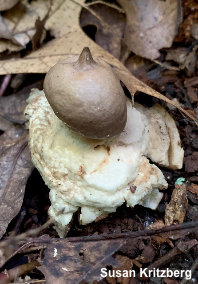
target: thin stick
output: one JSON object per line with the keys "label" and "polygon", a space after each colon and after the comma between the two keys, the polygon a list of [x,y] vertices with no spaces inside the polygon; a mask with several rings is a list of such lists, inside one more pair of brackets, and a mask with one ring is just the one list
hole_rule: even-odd
{"label": "thin stick", "polygon": [[[180,224],[168,226],[165,226],[164,228],[157,230],[146,230],[131,232],[116,234],[111,234],[107,235],[105,234],[88,236],[70,237],[65,238],[64,241],[73,243],[76,242],[85,242],[98,241],[107,240],[109,241],[114,239],[131,238],[136,238],[150,236],[170,232],[181,230],[194,229],[198,226],[198,221],[196,222],[188,222]],[[31,240],[32,244],[41,244],[56,243],[61,239],[54,238],[44,239],[43,240],[38,238],[36,239],[24,238],[24,241],[30,242]]]}

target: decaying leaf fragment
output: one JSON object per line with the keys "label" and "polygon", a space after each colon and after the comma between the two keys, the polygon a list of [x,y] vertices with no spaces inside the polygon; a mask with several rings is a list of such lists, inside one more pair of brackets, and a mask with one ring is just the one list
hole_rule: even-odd
{"label": "decaying leaf fragment", "polygon": [[67,279],[67,284],[80,283],[84,280],[87,283],[93,283],[94,280],[101,280],[101,268],[108,266],[120,267],[120,262],[111,256],[123,245],[123,240],[100,241],[88,242],[70,243],[65,241],[65,239],[61,240],[60,239],[53,242],[48,243],[45,252],[45,256],[43,261],[42,259],[42,265],[39,269],[45,276],[47,284],[52,284],[56,283],[61,284],[65,284],[65,279]]}
{"label": "decaying leaf fragment", "polygon": [[16,3],[20,0],[0,0],[0,11],[4,11],[10,9],[15,5],[16,5]]}
{"label": "decaying leaf fragment", "polygon": [[[70,221],[74,212],[81,206],[81,221],[83,225],[93,221],[98,217],[115,211],[117,207],[125,202],[132,207],[138,204],[154,209],[156,208],[162,198],[162,194],[157,190],[167,188],[167,183],[164,178],[162,173],[156,166],[149,163],[147,157],[164,166],[172,168],[181,168],[183,163],[183,150],[179,144],[179,138],[178,131],[173,120],[167,112],[161,107],[155,107],[147,110],[140,105],[135,104],[135,108],[131,109],[131,100],[127,101],[127,123],[123,132],[116,137],[99,140],[87,138],[69,129],[54,113],[45,96],[44,92],[34,89],[28,100],[28,105],[25,111],[26,117],[29,121],[30,139],[29,143],[33,162],[40,172],[45,182],[51,190],[50,192],[51,206],[49,211],[50,215],[56,217],[56,228],[60,236],[64,236],[67,229],[67,225]],[[57,217],[57,213],[64,208],[64,212]],[[174,149],[175,155],[170,155],[172,149]],[[157,148],[153,143],[156,139],[157,143]]]}
{"label": "decaying leaf fragment", "polygon": [[167,203],[165,214],[165,225],[170,225],[179,223],[183,223],[183,222],[186,212],[188,205],[187,192],[186,187],[186,183],[184,182],[185,183],[177,184],[176,183],[175,188],[173,191],[170,203],[168,205]]}
{"label": "decaying leaf fragment", "polygon": [[[46,1],[40,0],[36,1],[20,0],[21,1],[15,0],[0,0],[6,3],[10,2],[17,5],[3,14],[2,19],[6,26],[8,31],[7,33],[7,37],[4,36],[4,39],[0,39],[0,53],[7,50],[12,51],[19,51],[25,48],[28,43],[29,43],[36,33],[38,34],[37,29],[36,23],[38,23],[38,18],[45,21],[45,17],[48,15],[48,11],[50,6],[50,1]],[[53,1],[54,3],[53,8],[53,12],[59,6],[62,0],[58,1]],[[13,40],[12,41],[4,40],[5,38]],[[43,30],[41,28],[40,32],[41,34]]]}
{"label": "decaying leaf fragment", "polygon": [[173,39],[176,33],[178,22],[178,0],[168,0],[164,1],[152,0],[118,0],[118,2],[126,13],[127,17],[127,24],[125,34],[125,41],[132,51],[136,54],[149,59],[153,59],[158,58],[159,54],[158,50],[165,47],[169,47],[172,45]]}
{"label": "decaying leaf fragment", "polygon": [[[104,25],[101,21],[87,10],[83,9],[81,14],[80,21],[82,28],[91,25],[97,28],[95,36],[95,42],[105,50],[117,58],[120,58],[121,48],[121,39],[124,33],[125,26],[126,22],[126,18],[125,14],[111,7],[106,6],[104,1],[104,4],[91,4],[91,11],[96,12],[98,16],[108,24],[108,26]],[[109,30],[109,26],[111,27]]]}
{"label": "decaying leaf fragment", "polygon": [[[123,275],[123,272],[130,271],[132,270],[133,266],[133,260],[125,256],[121,255],[117,254],[119,255],[114,256],[116,257],[114,258],[123,264],[119,267],[117,267],[121,272],[121,275]],[[128,276],[122,277],[124,276],[116,277],[117,276],[113,277],[113,273],[111,273],[111,278],[109,275],[106,277],[106,281],[110,284],[118,283],[129,284],[130,282],[131,277],[126,277]],[[116,267],[113,267],[112,270],[116,270],[116,268]],[[130,275],[133,276],[133,274]]]}
{"label": "decaying leaf fragment", "polygon": [[2,16],[0,14],[0,40],[2,39],[6,39],[10,40],[15,44],[20,44],[17,41],[14,37],[12,33],[8,28],[5,23]]}
{"label": "decaying leaf fragment", "polygon": [[0,201],[0,209],[1,213],[0,228],[0,239],[5,232],[7,227],[10,222],[18,213],[22,205],[25,187],[26,182],[33,168],[33,165],[31,161],[30,153],[28,148],[27,135],[27,130],[19,129],[11,129],[6,132],[0,136]]}
{"label": "decaying leaf fragment", "polygon": [[43,82],[39,81],[29,86],[24,88],[20,91],[16,93],[11,96],[4,96],[0,97],[0,129],[2,130],[6,130],[6,126],[8,125],[9,126],[14,127],[14,124],[20,125],[25,124],[26,121],[24,117],[24,110],[26,106],[26,101],[32,88],[37,88],[42,89],[42,83]]}
{"label": "decaying leaf fragment", "polygon": [[187,187],[187,190],[194,194],[196,194],[198,197],[198,185],[193,183],[191,183],[191,185]]}
{"label": "decaying leaf fragment", "polygon": [[[67,58],[69,58],[74,55],[79,55],[85,46],[89,47],[94,56],[98,56],[105,61],[109,63],[131,93],[133,97],[137,91],[141,91],[147,94],[161,99],[177,107],[183,113],[197,123],[196,119],[186,111],[164,96],[151,88],[134,77],[126,67],[118,60],[100,47],[87,36],[82,30],[79,24],[79,18],[81,11],[81,6],[84,5],[85,0],[78,0],[78,4],[70,0],[64,0],[63,2],[55,1],[56,5],[52,7],[53,14],[46,23],[46,28],[50,29],[51,33],[61,37],[51,41],[42,48],[32,53],[24,59],[0,61],[0,75],[8,74],[29,73],[47,73],[51,67],[55,65],[60,60]],[[45,13],[43,16],[49,11],[45,5]],[[64,27],[64,31],[60,30],[60,26]],[[31,5],[38,3],[33,1]],[[64,19],[64,22],[58,23]],[[157,1],[161,3],[165,1]],[[28,15],[27,18],[29,22]],[[56,22],[56,25],[53,23]]]}

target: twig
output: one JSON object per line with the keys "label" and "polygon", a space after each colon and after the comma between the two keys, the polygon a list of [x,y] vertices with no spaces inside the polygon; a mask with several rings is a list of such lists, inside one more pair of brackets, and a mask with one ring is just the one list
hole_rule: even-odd
{"label": "twig", "polygon": [[160,65],[160,66],[165,68],[169,70],[180,71],[180,68],[179,67],[171,66],[170,66],[157,60],[150,60],[159,65]]}
{"label": "twig", "polygon": [[[65,241],[74,243],[75,242],[86,242],[97,241],[117,239],[128,238],[134,238],[150,236],[164,233],[168,232],[179,231],[177,230],[195,229],[198,225],[198,221],[196,222],[188,222],[180,224],[162,227],[164,228],[157,230],[144,230],[140,231],[123,233],[119,234],[108,234],[110,235],[105,234],[88,236],[73,237],[69,237],[65,238]],[[44,240],[37,238],[38,239],[22,238],[18,235],[18,239],[24,240],[22,241],[32,242],[32,244],[46,244],[56,242],[56,243],[60,240],[56,238],[50,239],[52,238],[46,239],[42,239]]]}
{"label": "twig", "polygon": [[[65,238],[65,241],[70,242],[86,242],[97,241],[117,239],[130,238],[135,238],[155,235],[160,234],[167,232],[171,232],[179,230],[193,229],[197,227],[198,227],[198,222],[187,222],[180,224],[176,225],[166,226],[164,228],[157,230],[144,230],[140,231],[132,232],[117,234],[111,234],[107,235],[105,234],[89,236],[71,237]],[[42,226],[39,228],[31,230],[30,231],[17,236],[12,238],[9,238],[4,241],[0,243],[0,247],[2,248],[8,246],[9,242],[18,241],[23,240],[23,242],[28,242],[28,244],[25,244],[20,248],[16,251],[18,252],[22,249],[26,248],[32,244],[42,244],[46,245],[49,243],[51,243],[59,241],[59,239],[42,239],[38,238],[32,239],[27,237],[34,235],[41,231],[43,229],[47,227],[53,222],[54,218],[52,218]]]}
{"label": "twig", "polygon": [[161,229],[157,230],[147,230],[132,232],[118,234],[102,235],[96,235],[85,237],[75,237],[65,238],[70,242],[81,242],[81,241],[85,242],[103,240],[119,239],[124,238],[135,238],[145,236],[150,236],[167,232],[170,232],[178,230],[191,229],[197,227],[198,227],[198,222],[187,222],[185,223],[175,225],[167,226],[166,226]]}

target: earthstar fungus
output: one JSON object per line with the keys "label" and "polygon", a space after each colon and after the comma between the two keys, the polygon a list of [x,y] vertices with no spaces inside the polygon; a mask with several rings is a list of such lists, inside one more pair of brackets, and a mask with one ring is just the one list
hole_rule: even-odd
{"label": "earthstar fungus", "polygon": [[77,60],[76,56],[71,57],[69,63],[67,59],[59,62],[53,67],[49,71],[46,76],[44,83],[44,91],[47,99],[58,118],[67,124],[68,127],[85,136],[90,138],[99,139],[116,136],[122,132],[126,124],[127,115],[126,104],[126,98],[120,83],[120,81],[113,72],[112,68],[105,62],[99,58],[93,59],[90,51],[88,47],[85,47]]}
{"label": "earthstar fungus", "polygon": [[[87,126],[81,132],[77,123],[72,125],[68,119],[78,109],[77,96],[75,97],[76,107],[70,101],[72,86],[61,90],[66,95],[68,103],[72,107],[61,110],[61,115],[53,106],[55,98],[62,100],[57,93],[56,86],[60,94],[61,87],[59,87],[63,79],[71,78],[70,73],[59,74],[58,84],[50,85],[52,93],[47,95],[42,90],[32,89],[25,112],[25,116],[29,122],[29,144],[33,163],[41,174],[46,184],[50,189],[51,206],[48,214],[55,217],[55,227],[61,238],[65,235],[74,212],[81,208],[80,220],[83,225],[92,222],[97,218],[116,211],[116,208],[126,202],[127,206],[134,207],[137,203],[155,210],[164,194],[158,191],[168,187],[167,183],[160,169],[155,164],[150,164],[148,158],[159,165],[174,169],[182,168],[184,152],[180,145],[179,134],[173,119],[164,108],[158,105],[148,109],[136,103],[133,109],[131,106],[131,101],[123,96],[120,84],[116,82],[117,78],[112,77],[115,82],[116,89],[121,98],[121,115],[125,109],[126,124],[122,120],[122,128],[116,116],[113,129],[119,128],[118,133],[105,131],[100,135],[98,129],[89,126],[93,131],[93,137]],[[90,99],[87,93],[89,90],[86,86],[87,82],[83,86],[86,92],[80,91],[79,101],[82,106],[82,93],[87,96],[86,108],[89,113],[91,107],[87,102],[96,100],[101,91],[105,91],[105,85],[95,90],[90,90]],[[107,63],[100,63],[99,67],[93,70],[93,66],[89,67],[95,72],[106,65],[110,68]],[[45,91],[49,91],[47,84],[51,75],[47,75],[44,86]],[[80,83],[77,78],[74,84],[79,92]],[[64,62],[76,62],[71,57]],[[49,74],[53,74],[56,68],[56,64],[52,69]],[[68,68],[75,68],[76,63],[72,63]],[[83,77],[82,73],[77,70],[78,76]],[[112,107],[113,98],[107,107]],[[57,215],[64,207],[64,213]],[[86,112],[86,121],[90,122]],[[85,65],[85,73],[89,71]],[[61,62],[57,65],[66,64]],[[109,91],[111,86],[106,87]],[[103,110],[100,111],[104,117]]]}

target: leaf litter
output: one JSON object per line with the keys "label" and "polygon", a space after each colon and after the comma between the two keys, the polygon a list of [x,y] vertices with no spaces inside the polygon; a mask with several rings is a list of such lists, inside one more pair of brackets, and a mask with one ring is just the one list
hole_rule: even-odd
{"label": "leaf litter", "polygon": [[[149,1],[146,5],[144,0],[118,0],[118,2],[121,6],[125,12],[127,17],[127,22],[124,40],[130,49],[137,55],[150,59],[156,59],[161,54],[157,51],[165,47],[171,47],[174,37],[177,32],[178,23],[180,18],[179,1],[175,0],[160,1],[154,0]],[[163,37],[161,36],[163,32]]]}
{"label": "leaf litter", "polygon": [[82,9],[80,17],[80,24],[82,28],[87,29],[91,26],[95,26],[96,30],[95,34],[92,34],[92,37],[94,37],[96,43],[105,50],[117,58],[120,58],[121,52],[121,44],[120,40],[124,32],[126,23],[126,18],[124,14],[117,10],[111,7],[107,6],[103,4],[96,4],[92,3],[91,10],[93,11],[110,26],[111,26],[111,31],[108,26],[104,26],[98,18],[97,18],[86,9]]}
{"label": "leaf litter", "polygon": [[25,128],[25,121],[23,113],[30,90],[34,87],[40,87],[42,86],[41,82],[29,86],[14,95],[0,98],[0,128],[5,131],[0,137],[0,169],[1,173],[0,178],[0,188],[1,200],[0,207],[2,214],[0,229],[0,238],[2,237],[6,230],[9,223],[20,211],[23,200],[26,183],[34,167],[31,161],[30,152],[28,146],[28,132]]}
{"label": "leaf litter", "polygon": [[0,237],[2,237],[6,230],[8,225],[13,218],[17,215],[21,207],[23,200],[26,182],[31,173],[31,171],[34,167],[31,161],[30,152],[28,148],[28,135],[27,130],[11,128],[4,133],[0,137],[0,164],[1,168],[0,185],[0,195],[1,199],[0,204],[1,215],[0,226]]}
{"label": "leaf litter", "polygon": [[[46,22],[45,28],[50,29],[50,31],[57,39],[52,40],[37,51],[32,53],[24,59],[2,62],[2,65],[8,66],[10,73],[18,73],[25,72],[29,73],[33,72],[44,73],[48,71],[51,66],[55,64],[58,60],[70,55],[71,54],[77,54],[82,48],[82,41],[84,41],[85,45],[93,47],[93,53],[102,57],[109,63],[125,84],[130,90],[133,95],[138,90],[147,93],[151,95],[154,94],[163,99],[162,95],[152,89],[132,76],[128,70],[117,60],[112,56],[105,52],[100,48],[83,33],[79,26],[78,20],[81,8],[71,1],[59,1],[59,9],[53,13],[53,22],[51,16]],[[14,130],[20,138],[16,141],[12,139],[13,135],[9,134],[9,130],[0,136],[1,142],[4,148],[9,147],[11,143],[17,152],[16,144],[22,142],[24,136],[24,143],[27,138],[24,129],[19,127],[20,123],[23,126],[22,110],[25,103],[25,94],[23,99],[21,95],[17,105],[17,96],[15,97],[17,109],[19,107],[19,114],[15,113],[7,109],[2,108],[3,117],[5,124],[3,130],[9,129],[10,125],[6,125],[6,121],[15,126]],[[46,254],[44,260],[46,265],[44,269],[45,270],[44,274],[50,276],[50,277],[46,276],[48,282],[50,280],[52,269],[56,263],[50,262]],[[161,240],[154,238],[152,239],[158,244],[168,242],[171,244],[170,239],[172,233],[167,236],[160,235],[162,236]],[[66,21],[66,27],[63,28],[64,25],[58,23],[64,15],[70,16],[76,15],[72,20],[72,24],[70,27],[66,16],[63,21]],[[143,254],[143,245],[140,245],[141,249],[139,252],[139,260],[145,261],[149,255],[147,255],[145,251]],[[88,265],[86,261],[91,262],[89,258],[89,248],[88,251],[88,258],[85,252],[85,262],[81,261],[82,266],[84,265]],[[67,252],[70,251],[69,246],[65,244],[65,240],[61,240],[63,247]],[[2,100],[3,104],[8,104],[13,100]],[[79,260],[79,250],[76,250],[74,254]],[[61,267],[57,266],[55,273],[60,273]],[[71,262],[73,270],[75,271],[76,263]],[[24,184],[27,182],[27,172],[24,178]],[[136,221],[131,228],[136,229]],[[123,280],[117,278],[118,283],[122,283]],[[45,15],[47,14],[48,8],[47,6],[45,9]],[[22,99],[22,105],[20,110],[20,99]],[[109,256],[102,252],[101,254],[105,257]],[[134,85],[127,83],[132,80]],[[81,257],[83,257],[83,251],[80,251]],[[53,283],[58,283],[56,277]],[[168,257],[170,262],[171,259],[171,253]],[[3,75],[6,70],[1,69]],[[183,237],[186,237],[187,232],[184,233]],[[86,247],[82,242],[80,246]],[[13,103],[13,111],[15,107],[15,103]],[[137,259],[135,265],[139,265]],[[98,277],[98,273],[96,273],[94,277]],[[31,166],[29,169],[29,174],[31,171]],[[96,242],[98,248],[99,241]],[[64,264],[60,260],[60,265]],[[38,40],[42,39],[39,35]],[[4,99],[10,97],[2,97]],[[181,237],[181,233],[177,234]],[[99,266],[101,267],[101,263],[99,262]],[[64,273],[67,271],[62,269]],[[76,246],[71,247],[76,249]],[[126,249],[129,250],[129,245]],[[36,16],[35,20],[39,18]],[[107,230],[109,234],[111,231]],[[68,14],[65,13],[66,9]],[[82,267],[79,268],[83,271]],[[40,18],[44,20],[44,17]],[[59,241],[55,240],[55,243]],[[5,117],[9,119],[8,121]],[[17,67],[18,71],[16,72]],[[118,248],[119,244],[117,244]]]}
{"label": "leaf litter", "polygon": [[197,123],[195,118],[190,114],[170,100],[148,86],[134,77],[122,63],[113,56],[108,53],[96,44],[84,34],[79,24],[79,18],[81,10],[81,6],[83,6],[84,2],[83,0],[79,0],[78,5],[71,0],[66,0],[60,7],[60,9],[56,11],[50,19],[50,23],[55,19],[63,17],[65,19],[73,19],[64,24],[65,35],[60,38],[52,40],[37,51],[33,52],[24,59],[0,61],[0,74],[27,73],[47,73],[52,66],[62,59],[70,56],[79,54],[85,46],[89,46],[93,56],[97,56],[100,57],[111,65],[120,79],[126,86],[131,93],[132,97],[135,95],[136,91],[140,91],[163,100],[175,106],[183,113]]}
{"label": "leaf litter", "polygon": [[101,267],[112,266],[120,267],[119,262],[111,256],[119,249],[119,247],[124,243],[119,240],[114,240],[109,243],[109,241],[97,242],[81,242],[73,244],[69,243],[64,240],[60,240],[53,243],[48,244],[45,251],[45,255],[44,260],[41,261],[42,265],[39,269],[43,272],[46,278],[46,283],[50,284],[57,283],[64,284],[66,278],[68,284],[73,283],[79,283],[83,280],[87,282],[92,282],[101,279],[100,273],[101,271]]}

